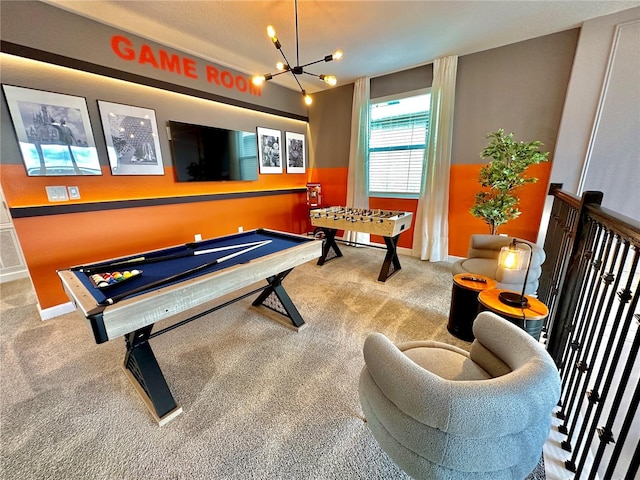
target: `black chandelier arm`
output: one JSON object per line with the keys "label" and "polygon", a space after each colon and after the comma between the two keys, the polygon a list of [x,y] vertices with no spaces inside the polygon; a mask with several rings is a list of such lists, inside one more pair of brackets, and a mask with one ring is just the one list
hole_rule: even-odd
{"label": "black chandelier arm", "polygon": [[[315,61],[302,65],[299,67],[303,68],[322,62],[327,62],[333,60],[333,55],[328,55],[324,57]],[[326,59],[329,58],[329,60]]]}
{"label": "black chandelier arm", "polygon": [[285,65],[289,68],[285,68],[285,70],[289,70],[291,64],[290,63],[285,55],[283,50],[280,48],[278,49],[282,56],[285,61]]}
{"label": "black chandelier arm", "polygon": [[327,81],[324,79],[328,76],[325,74],[317,74],[304,70],[303,73],[308,75],[313,76],[317,78],[322,81]]}
{"label": "black chandelier arm", "polygon": [[266,80],[269,80],[274,77],[280,75],[287,73],[290,70],[286,69],[285,70],[265,75],[264,76]]}
{"label": "black chandelier arm", "polygon": [[300,89],[303,93],[303,95],[305,91],[300,82],[298,79],[298,76],[292,71],[294,70],[288,70],[292,75],[298,85]]}

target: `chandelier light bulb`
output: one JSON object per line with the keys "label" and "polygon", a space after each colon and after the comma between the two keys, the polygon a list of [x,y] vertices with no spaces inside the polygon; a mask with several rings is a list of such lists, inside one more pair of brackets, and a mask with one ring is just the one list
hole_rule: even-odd
{"label": "chandelier light bulb", "polygon": [[335,86],[337,84],[337,80],[335,76],[331,75],[320,75],[319,78],[329,85],[331,86]]}
{"label": "chandelier light bulb", "polygon": [[283,52],[281,43],[276,36],[275,28],[271,25],[267,26],[266,31],[274,46],[279,52],[284,60],[276,63],[277,72],[264,75],[255,75],[251,80],[254,85],[260,86],[275,76],[285,73],[291,73],[302,93],[305,104],[309,106],[313,103],[312,97],[306,93],[300,81],[299,76],[304,75],[310,75],[320,79],[330,86],[334,86],[338,83],[336,77],[332,75],[318,75],[306,70],[307,67],[323,62],[329,62],[335,60],[340,60],[343,56],[343,51],[339,50],[319,58],[318,60],[300,64],[298,37],[298,1],[294,2],[295,17],[296,63],[292,65]]}
{"label": "chandelier light bulb", "polygon": [[262,84],[266,81],[272,79],[272,75],[271,74],[267,74],[265,75],[257,75],[252,77],[252,83],[257,86],[263,85]]}

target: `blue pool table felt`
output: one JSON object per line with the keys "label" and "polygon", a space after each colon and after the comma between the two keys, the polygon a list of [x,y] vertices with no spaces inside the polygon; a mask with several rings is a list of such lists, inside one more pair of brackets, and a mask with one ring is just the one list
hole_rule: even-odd
{"label": "blue pool table felt", "polygon": [[[116,270],[112,270],[107,267],[95,273],[113,273],[117,271],[122,272],[135,269],[142,271],[142,275],[124,281],[105,289],[97,288],[90,279],[90,274],[79,271],[74,272],[99,304],[107,299],[197,267],[242,250],[247,247],[238,246],[238,250],[234,249],[149,263],[133,264],[128,267],[120,267]],[[261,257],[294,247],[307,239],[279,235],[257,230],[240,233],[235,235],[197,242],[196,247],[191,249],[185,245],[144,253],[145,258],[159,257],[176,254],[185,253],[191,250],[204,250],[219,247],[244,244],[271,240],[271,242],[230,259],[201,270],[189,276],[161,286],[163,287],[217,271]],[[140,257],[139,254],[113,259],[113,263]]]}

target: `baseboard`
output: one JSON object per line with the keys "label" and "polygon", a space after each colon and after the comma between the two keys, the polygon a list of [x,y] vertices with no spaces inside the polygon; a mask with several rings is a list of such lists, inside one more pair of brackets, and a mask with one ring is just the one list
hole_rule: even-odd
{"label": "baseboard", "polygon": [[70,302],[58,305],[44,309],[40,309],[40,307],[38,304],[38,309],[40,316],[42,320],[49,320],[62,315],[75,311],[76,309],[75,305]]}
{"label": "baseboard", "polygon": [[10,282],[13,281],[18,280],[29,277],[29,273],[28,270],[24,269],[19,271],[8,273],[4,273],[0,274],[0,283]]}

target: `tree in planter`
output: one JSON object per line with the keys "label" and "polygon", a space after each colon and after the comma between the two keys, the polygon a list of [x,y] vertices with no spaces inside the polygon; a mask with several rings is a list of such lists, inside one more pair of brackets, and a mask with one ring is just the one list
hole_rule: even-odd
{"label": "tree in planter", "polygon": [[549,152],[540,153],[539,148],[543,145],[540,141],[524,142],[518,142],[513,139],[513,133],[504,134],[504,129],[486,135],[490,140],[489,145],[481,152],[481,158],[490,158],[489,163],[480,169],[479,182],[484,189],[476,194],[474,206],[470,210],[473,215],[485,221],[489,226],[491,234],[497,234],[500,226],[518,217],[521,213],[517,207],[519,199],[514,193],[524,184],[537,182],[538,178],[525,176],[525,172],[529,166],[547,161]]}

